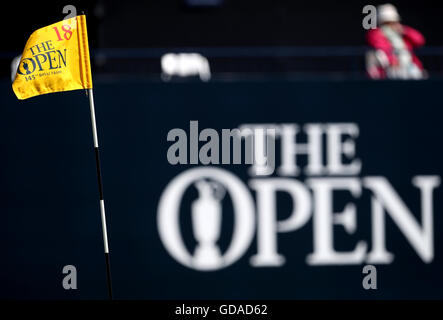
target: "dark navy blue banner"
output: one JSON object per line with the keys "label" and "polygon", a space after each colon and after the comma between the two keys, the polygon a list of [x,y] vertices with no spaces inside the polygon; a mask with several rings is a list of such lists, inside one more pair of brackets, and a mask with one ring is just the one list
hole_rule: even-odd
{"label": "dark navy blue banner", "polygon": [[[443,299],[443,210],[441,178],[443,172],[441,91],[442,81],[404,82],[315,82],[287,81],[166,83],[124,80],[114,81],[96,80],[94,88],[109,236],[114,295],[118,299]],[[46,95],[23,101],[17,101],[8,82],[1,82],[0,115],[0,299],[103,299],[107,298],[105,265],[88,99],[83,91]],[[223,145],[223,130],[251,128],[249,135],[260,141],[260,128],[266,128],[275,156],[273,162],[261,168],[245,163],[246,139],[241,140],[241,164],[234,164],[234,148],[232,144],[228,158]],[[71,289],[65,281],[71,274]]]}

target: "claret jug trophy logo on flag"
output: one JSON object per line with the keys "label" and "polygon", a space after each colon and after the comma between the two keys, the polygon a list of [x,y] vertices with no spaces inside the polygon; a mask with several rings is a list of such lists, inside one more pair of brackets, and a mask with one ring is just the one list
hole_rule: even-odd
{"label": "claret jug trophy logo on flag", "polygon": [[81,89],[86,89],[89,97],[89,101],[93,138],[98,180],[99,199],[104,247],[106,261],[108,289],[109,298],[112,299],[112,290],[110,269],[109,252],[104,201],[98,147],[98,142],[93,95],[93,89],[86,22],[85,14],[64,20],[37,30],[29,37],[20,60],[12,86],[15,95],[21,100],[43,94]]}

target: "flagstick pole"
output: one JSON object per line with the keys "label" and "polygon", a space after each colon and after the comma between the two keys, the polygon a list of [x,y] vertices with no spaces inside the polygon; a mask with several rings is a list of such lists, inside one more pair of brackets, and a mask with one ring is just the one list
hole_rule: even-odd
{"label": "flagstick pole", "polygon": [[107,231],[105,211],[105,207],[103,195],[103,187],[101,175],[100,160],[99,155],[97,131],[95,115],[94,101],[93,96],[93,90],[88,88],[88,94],[89,98],[91,119],[93,138],[96,163],[96,165],[98,182],[100,206],[101,219],[103,239],[104,245],[104,250],[106,262],[107,280],[109,299],[112,300],[112,287],[110,267],[109,249]]}

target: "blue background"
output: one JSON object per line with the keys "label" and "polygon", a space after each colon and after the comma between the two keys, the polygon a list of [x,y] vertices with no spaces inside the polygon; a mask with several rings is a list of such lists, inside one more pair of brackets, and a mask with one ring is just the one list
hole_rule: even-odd
{"label": "blue background", "polygon": [[[420,213],[420,192],[410,183],[414,175],[443,175],[441,143],[443,132],[441,125],[441,81],[408,82],[326,81],[292,81],[288,80],[223,82],[178,82],[166,84],[153,81],[122,79],[96,79],[94,88],[108,222],[115,297],[121,299],[238,299],[393,299],[443,299],[443,227],[441,186],[434,191],[435,258],[430,265],[422,261],[393,222],[387,218],[387,249],[396,255],[393,264],[377,266],[379,290],[365,291],[362,287],[362,265],[313,267],[306,264],[305,258],[312,250],[312,222],[294,232],[279,235],[279,250],[286,258],[286,264],[279,268],[252,268],[248,260],[256,251],[255,239],[244,256],[229,268],[213,272],[198,272],[182,266],[169,256],[159,239],[156,224],[156,211],[161,192],[171,179],[192,165],[172,166],[167,162],[166,153],[170,143],[166,141],[167,132],[174,127],[188,130],[190,120],[198,120],[200,128],[234,128],[244,123],[356,122],[361,133],[357,141],[357,155],[363,162],[361,176],[385,175],[415,215]],[[21,101],[16,99],[7,80],[1,84],[0,116],[0,299],[105,299],[107,294],[97,186],[88,101],[83,91],[52,94]],[[366,190],[358,201],[358,226],[355,235],[347,235],[342,228],[336,227],[336,248],[349,251],[359,239],[370,241],[370,193]],[[61,284],[63,278],[62,267],[68,264],[76,265],[78,273],[78,290],[65,291]],[[224,166],[247,182],[247,168],[242,166]],[[289,214],[290,202],[283,197],[278,211]],[[337,198],[337,203],[351,201],[349,197]],[[189,230],[185,235],[190,246],[192,241]],[[223,226],[229,224],[229,213]]]}

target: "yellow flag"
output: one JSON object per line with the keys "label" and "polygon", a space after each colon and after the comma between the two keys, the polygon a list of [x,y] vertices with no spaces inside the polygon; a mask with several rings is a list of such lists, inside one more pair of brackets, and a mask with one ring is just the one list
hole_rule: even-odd
{"label": "yellow flag", "polygon": [[73,18],[67,19],[37,30],[30,37],[27,42],[20,61],[14,81],[12,85],[14,92],[19,99],[26,99],[38,95],[55,92],[92,88],[92,81],[86,23],[86,18],[83,14]]}

